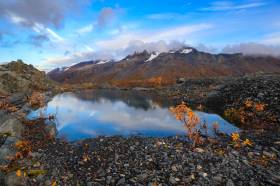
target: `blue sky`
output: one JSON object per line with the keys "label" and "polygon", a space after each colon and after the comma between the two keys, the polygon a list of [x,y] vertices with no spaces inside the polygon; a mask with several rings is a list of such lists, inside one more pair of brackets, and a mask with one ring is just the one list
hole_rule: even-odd
{"label": "blue sky", "polygon": [[0,62],[6,62],[22,58],[25,62],[30,63],[43,70],[48,70],[60,66],[65,66],[85,60],[114,58],[119,59],[130,53],[146,49],[150,51],[158,51],[162,52],[185,45],[190,45],[209,52],[242,52],[250,54],[265,54],[280,55],[280,0],[239,0],[235,1],[227,0],[212,1],[208,0],[164,0],[160,1],[152,0],[122,0],[118,1],[112,0],[59,0],[55,1],[43,0],[12,0],[8,1],[0,0]]}

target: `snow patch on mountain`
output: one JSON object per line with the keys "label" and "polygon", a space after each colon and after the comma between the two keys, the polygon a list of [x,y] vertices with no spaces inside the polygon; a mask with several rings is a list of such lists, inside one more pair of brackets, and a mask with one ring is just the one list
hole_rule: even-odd
{"label": "snow patch on mountain", "polygon": [[187,48],[189,49],[184,49],[180,52],[186,54],[187,54],[193,51],[193,49],[191,49]]}
{"label": "snow patch on mountain", "polygon": [[66,67],[68,68],[64,68],[63,72],[64,72],[70,69],[70,67]]}
{"label": "snow patch on mountain", "polygon": [[160,53],[156,52],[157,53],[152,53],[150,57],[148,57],[150,58],[145,61],[146,62],[147,62],[151,61],[156,58],[157,58]]}
{"label": "snow patch on mountain", "polygon": [[111,60],[102,60],[97,63],[95,64],[104,64],[110,61]]}

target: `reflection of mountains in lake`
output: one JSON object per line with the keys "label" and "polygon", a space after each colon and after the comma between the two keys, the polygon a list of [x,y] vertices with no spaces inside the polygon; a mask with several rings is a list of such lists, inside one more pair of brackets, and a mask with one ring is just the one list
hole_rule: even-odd
{"label": "reflection of mountains in lake", "polygon": [[173,104],[172,100],[162,96],[154,92],[131,90],[128,91],[124,90],[112,90],[102,89],[100,90],[91,90],[83,91],[75,93],[75,96],[81,99],[85,100],[89,100],[98,102],[102,100],[102,99],[106,99],[112,101],[112,102],[121,101],[125,103],[129,106],[147,111],[149,109],[156,107],[166,108],[172,105],[174,105]]}

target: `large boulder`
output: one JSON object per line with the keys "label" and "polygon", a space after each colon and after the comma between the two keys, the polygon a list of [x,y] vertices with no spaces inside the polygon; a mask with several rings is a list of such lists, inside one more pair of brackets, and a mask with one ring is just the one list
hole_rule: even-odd
{"label": "large boulder", "polygon": [[45,72],[41,71],[40,71],[31,65],[28,65],[24,63],[20,60],[16,60],[18,61],[13,61],[7,64],[1,65],[0,66],[0,94],[11,94],[17,92],[29,92],[35,90],[44,91],[51,90],[55,87],[55,83],[46,76]]}
{"label": "large boulder", "polygon": [[19,137],[20,137],[23,131],[24,127],[20,121],[18,119],[14,118],[10,118],[8,119],[1,124],[0,122],[0,133],[6,133],[12,136]]}
{"label": "large boulder", "polygon": [[9,162],[7,158],[15,155],[16,151],[15,146],[14,146],[17,140],[18,142],[19,138],[15,137],[8,137],[5,141],[5,143],[1,146],[0,151],[0,162],[1,164],[5,164]]}

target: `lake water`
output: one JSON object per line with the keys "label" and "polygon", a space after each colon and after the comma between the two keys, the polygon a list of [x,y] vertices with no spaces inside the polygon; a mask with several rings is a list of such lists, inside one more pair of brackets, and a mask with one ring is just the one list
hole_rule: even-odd
{"label": "lake water", "polygon": [[[185,134],[185,130],[182,124],[174,118],[172,114],[169,111],[169,107],[172,106],[172,102],[167,99],[157,95],[146,92],[140,91],[103,90],[92,90],[88,91],[83,91],[76,93],[64,93],[56,96],[48,103],[46,107],[32,112],[27,116],[30,118],[38,118],[39,112],[43,112],[45,116],[56,114],[56,122],[58,133],[58,137],[64,137],[72,141],[91,137],[119,135],[126,136],[137,135],[153,137],[166,136],[183,135]],[[219,130],[225,133],[230,133],[238,131],[238,128],[237,128],[226,121],[218,115],[201,112],[196,112],[202,122],[203,120],[208,126],[208,131],[209,135],[213,135],[212,127],[211,127],[214,122],[218,122],[220,127]]]}

